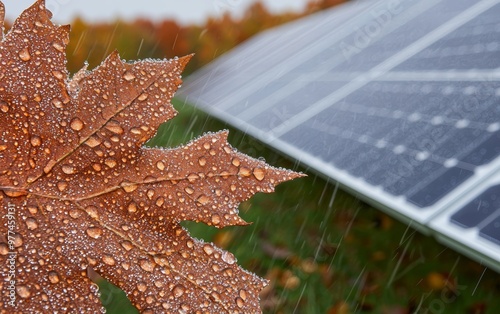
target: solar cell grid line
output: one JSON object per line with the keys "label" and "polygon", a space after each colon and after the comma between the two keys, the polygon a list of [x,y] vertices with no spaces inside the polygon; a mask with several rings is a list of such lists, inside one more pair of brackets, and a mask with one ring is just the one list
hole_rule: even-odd
{"label": "solar cell grid line", "polygon": [[[209,85],[214,82],[214,77],[217,78],[215,79],[220,78],[220,76],[218,77],[215,75],[213,76],[212,77],[211,75],[209,80],[206,80],[206,84],[210,84]],[[206,93],[204,96],[204,100],[202,100],[206,103],[209,102],[213,102],[213,101]],[[229,87],[223,84],[222,83],[221,88],[228,89],[228,88]],[[193,93],[189,95],[192,97],[195,97],[197,93]],[[191,88],[189,87],[193,84],[187,84],[187,88]],[[232,95],[226,95],[226,96],[230,98]],[[268,61],[268,58],[265,58],[266,62]],[[219,105],[220,105],[220,103],[216,104]],[[241,93],[240,89],[239,92],[240,93]],[[262,78],[261,80],[258,81],[262,81]],[[356,29],[355,27],[354,30]],[[186,90],[188,89],[183,89]],[[182,95],[182,90],[181,93]],[[217,85],[216,83],[215,85]],[[227,92],[225,93],[227,94]],[[307,48],[307,45],[306,46]]]}
{"label": "solar cell grid line", "polygon": [[[260,102],[255,103],[246,110],[239,114],[252,117],[265,111],[273,102],[288,96],[291,96],[289,91],[295,91],[299,87],[304,87],[310,82],[329,82],[333,73],[335,73],[335,68],[346,62],[345,49],[342,48],[344,41],[348,36],[353,37],[361,26],[354,26],[349,25],[335,30],[331,30],[330,35],[325,38],[325,40],[309,50],[312,54],[308,55],[302,54],[296,56],[301,58],[293,63],[288,63],[286,68],[282,69],[278,72],[279,77],[268,76],[271,80],[283,80],[286,82],[280,85],[276,90],[271,97],[264,99]],[[398,28],[401,24],[413,19],[423,12],[436,5],[437,2],[427,2],[423,1],[418,3],[410,2],[404,2],[400,3],[402,7],[397,10],[402,10],[404,5],[408,6],[413,5],[412,9],[404,11],[395,17],[391,17],[390,23],[381,28],[381,33],[377,35],[381,37],[386,36]],[[225,102],[218,105],[222,108],[227,108],[226,103],[233,107],[237,107],[244,102],[254,94],[259,92],[264,85],[268,82],[262,78],[261,79],[252,81],[242,90],[238,91],[237,97],[227,97]],[[383,3],[364,12],[365,20],[361,19],[366,24],[366,18],[373,19],[375,14],[380,11],[387,10],[387,2]],[[338,34],[347,31],[345,35],[339,36]],[[321,58],[325,58],[323,62],[320,62]],[[305,55],[308,59],[303,60]],[[331,90],[334,88],[326,89],[326,91]]]}
{"label": "solar cell grid line", "polygon": [[[279,49],[280,53],[265,57],[253,64],[252,69],[261,69],[262,76],[257,80],[249,81],[247,80],[238,87],[228,93],[226,89],[223,93],[220,92],[223,85],[215,86],[211,92],[225,96],[215,105],[222,109],[226,109],[238,103],[241,99],[254,93],[267,84],[276,79],[276,77],[288,72],[295,66],[299,66],[325,49],[327,49],[332,43],[339,42],[346,36],[353,34],[358,28],[362,26],[362,22],[357,19],[348,20],[344,23],[339,23],[338,19],[343,17],[337,12],[320,22],[322,26],[318,32],[322,36],[313,40],[314,38],[306,36],[299,40],[301,38],[288,38],[289,43],[298,45],[297,49],[289,50],[283,49]],[[348,14],[352,15],[359,12],[357,10],[368,11],[380,4],[378,2],[373,5],[368,1],[363,2],[355,2],[349,7],[352,8],[355,4],[354,10]],[[289,54],[288,58],[284,57],[283,54]]]}
{"label": "solar cell grid line", "polygon": [[[317,119],[312,122],[312,128],[315,128],[314,124],[335,125],[339,130],[347,129],[351,132],[360,132],[355,137],[362,137],[369,138],[369,134],[376,137],[371,142],[378,142],[382,141],[386,142],[385,146],[391,147],[394,150],[399,147],[399,154],[404,155],[409,155],[413,158],[418,155],[427,154],[426,159],[430,159],[444,165],[460,166],[465,169],[472,169],[474,167],[458,160],[454,161],[454,157],[458,158],[473,149],[475,145],[481,144],[486,138],[490,136],[484,125],[479,125],[479,129],[473,129],[474,121],[469,122],[467,126],[462,126],[452,121],[447,122],[445,118],[438,119],[439,123],[432,123],[435,120],[420,113],[416,119],[411,118],[415,115],[403,114],[399,114],[394,117],[386,113],[390,112],[390,109],[386,110],[367,108],[363,110],[363,106],[358,107],[343,103],[342,106],[336,106],[319,117],[321,119],[335,114],[335,118],[332,122],[324,123]],[[437,129],[442,129],[439,134],[433,141],[433,145],[439,148],[455,145],[448,156],[436,154],[436,151],[419,151],[423,146],[418,143],[426,140],[426,134]],[[360,116],[359,123],[351,122],[349,116],[342,117],[338,114],[343,111],[348,112],[353,112]],[[379,99],[373,98],[371,103],[376,105],[380,103],[384,104],[391,100],[384,101]],[[464,140],[471,134],[471,143],[467,146],[459,141]],[[387,122],[383,123],[384,118],[395,121],[399,120],[404,122],[397,122],[394,126]],[[382,119],[381,122],[370,122],[377,115]],[[408,125],[409,131],[399,129],[399,125]],[[386,132],[377,125],[391,126]],[[423,108],[417,102],[409,107],[414,107]],[[377,141],[377,133],[384,135]],[[409,124],[405,124],[404,120],[409,120]],[[369,131],[370,127],[378,131]],[[291,137],[286,137],[287,140],[292,141]],[[346,121],[344,126],[343,122],[338,123],[338,121]],[[456,138],[458,143],[453,145]],[[363,118],[363,111],[367,116]],[[369,96],[374,96],[368,91]],[[422,180],[414,180],[419,183]],[[355,92],[352,96],[360,92]],[[351,139],[355,142],[356,138]],[[331,126],[331,130],[335,129]]]}
{"label": "solar cell grid line", "polygon": [[[365,72],[372,69],[379,64],[393,55],[421,38],[458,14],[465,9],[471,6],[472,2],[468,1],[458,0],[452,10],[447,6],[446,1],[427,1],[411,2],[414,6],[395,15],[388,25],[383,25],[383,29],[393,26],[399,26],[390,32],[390,36],[373,36],[368,45],[361,45],[355,41],[359,37],[359,33],[355,33],[352,37],[346,38],[344,47],[340,46],[345,58],[345,62],[341,63],[335,70],[335,72]],[[372,16],[372,20],[368,19],[364,28],[366,29],[375,22]],[[369,34],[367,30],[365,36]],[[421,22],[425,19],[425,23]]]}
{"label": "solar cell grid line", "polygon": [[[500,32],[500,22],[497,17],[500,16],[500,4],[496,4],[482,14],[480,18],[473,19],[468,25],[461,27],[456,31],[442,38],[439,43],[430,46],[419,53],[413,58],[401,64],[398,68],[404,70],[421,69],[491,69],[493,64],[499,64],[500,58],[499,54],[500,46],[498,39]],[[481,59],[471,57],[482,55]]]}
{"label": "solar cell grid line", "polygon": [[[419,223],[414,226],[423,232],[429,233],[425,225],[432,216],[436,213],[435,209],[432,210],[422,211],[417,207],[407,202],[405,197],[401,196],[390,196],[387,192],[383,193],[383,184],[385,180],[393,180],[401,177],[397,173],[394,175],[388,174],[387,168],[392,165],[391,159],[384,159],[384,167],[377,167],[377,159],[370,169],[372,174],[369,178],[374,178],[375,182],[370,182],[362,177],[353,177],[351,173],[340,166],[338,154],[343,151],[344,146],[353,153],[353,147],[352,142],[344,139],[344,145],[338,145],[337,142],[328,142],[329,139],[324,137],[326,134],[320,131],[316,132],[311,132],[312,129],[294,129],[288,134],[292,137],[295,133],[295,143],[281,139],[271,140],[271,145],[288,155],[304,161],[310,167],[329,177],[335,178],[339,182],[348,190],[354,191],[358,197],[384,210],[406,222],[415,221]],[[324,151],[325,143],[331,144],[333,148],[329,151],[328,160],[322,158],[318,158],[318,151]],[[347,159],[348,155],[344,155],[344,163]],[[365,150],[365,147],[360,148],[360,150]],[[383,160],[384,156],[379,159]],[[393,210],[395,207],[397,211]]]}
{"label": "solar cell grid line", "polygon": [[456,70],[448,71],[436,70],[414,71],[404,71],[392,70],[384,74],[384,81],[400,82],[401,81],[440,81],[444,82],[463,81],[482,81],[487,82],[496,81],[500,81],[500,71],[489,69],[474,69],[474,71],[466,70]]}
{"label": "solar cell grid line", "polygon": [[[322,82],[329,83],[332,78],[332,72],[339,64],[346,61],[343,50],[333,46],[337,44],[343,45],[339,37],[336,38],[336,31],[332,30],[330,35],[325,42],[329,49],[317,49],[315,56],[310,57],[307,61],[297,62],[297,66],[290,66],[280,73],[280,77],[274,80],[282,80],[286,77],[290,77],[290,79],[285,79],[286,83],[279,86],[275,91],[260,102],[256,102],[246,110],[238,114],[245,117],[251,118],[261,113],[267,109],[269,105],[282,99],[290,94],[290,91],[295,91],[311,82]],[[401,14],[400,19],[406,21],[414,18],[436,4],[435,3],[427,2],[420,2],[418,6]],[[247,94],[247,98],[251,98],[254,91],[261,88],[265,81],[258,80],[251,87],[247,93],[239,92],[239,99],[244,99]],[[401,24],[392,21],[382,29],[380,37],[389,35],[394,30],[398,29]],[[369,17],[373,19],[373,12],[380,10],[380,6],[370,9]],[[318,60],[318,56],[325,53],[328,57],[322,62]],[[239,107],[237,99],[231,98],[234,107]],[[322,92],[328,92],[334,88],[324,88]],[[351,34],[356,32],[356,26]],[[341,75],[334,74],[336,77]],[[368,15],[368,12],[363,13]]]}
{"label": "solar cell grid line", "polygon": [[[365,112],[370,116],[377,116],[388,119],[399,119],[404,118],[413,121],[412,117],[416,116],[415,121],[421,120],[426,121],[435,128],[442,128],[446,126],[457,128],[457,133],[461,129],[465,130],[472,129],[477,130],[476,135],[483,131],[487,131],[491,128],[491,124],[475,121],[476,117],[484,112],[494,121],[500,116],[494,114],[489,106],[483,106],[484,108],[477,108],[475,111],[468,113],[467,120],[457,112],[451,111],[445,107],[435,106],[435,103],[428,103],[427,106],[422,106],[422,102],[432,95],[423,95],[424,99],[419,100],[418,96],[410,98],[414,101],[405,102],[411,110],[415,107],[419,108],[419,114],[409,112],[407,113],[399,111],[404,108],[400,107],[399,102],[397,105],[398,111],[390,111],[394,108],[388,107],[383,108],[377,107],[376,109],[372,107],[364,105],[353,105],[347,106],[344,104],[335,106],[335,110],[359,113]],[[384,104],[390,104],[390,100],[399,97],[387,91],[383,91],[374,95],[370,90],[363,93],[372,99],[366,99],[367,102],[361,101],[361,103],[370,103],[373,106],[379,103]],[[443,104],[448,105],[446,97],[437,99]],[[387,100],[377,98],[377,94],[381,94],[387,96]],[[361,133],[370,131],[364,129],[363,126],[355,126],[360,128]],[[378,133],[386,134],[385,130]],[[406,142],[411,142],[406,138]],[[375,131],[380,128],[374,128]],[[455,117],[452,115],[460,115]],[[441,147],[439,144],[435,146]],[[401,134],[406,137],[406,134]],[[373,84],[369,84],[368,87]]]}
{"label": "solar cell grid line", "polygon": [[[287,36],[280,36],[275,31],[265,35],[275,38],[274,42],[268,46],[261,47],[261,49],[246,57],[240,56],[238,65],[229,70],[225,75],[217,76],[213,82],[206,82],[214,87],[204,94],[204,98],[209,98],[221,108],[225,108],[224,102],[218,100],[230,96],[234,97],[233,92],[241,93],[245,86],[247,73],[240,73],[239,68],[244,66],[242,63],[252,64],[247,69],[251,69],[253,76],[261,75],[263,80],[269,76],[269,72],[273,70],[279,72],[293,62],[288,59],[295,59],[302,54],[306,53],[316,45],[323,43],[325,38],[337,25],[342,23],[348,16],[336,15],[337,18],[316,16],[312,17],[314,23],[310,27],[306,27],[306,32],[302,27],[300,32]],[[259,67],[258,64],[264,60],[268,65]],[[226,79],[229,73],[234,73],[231,80]],[[240,82],[236,79],[240,77],[244,77]],[[363,8],[365,4],[359,6]],[[277,53],[278,49],[281,52]]]}
{"label": "solar cell grid line", "polygon": [[[362,127],[359,127],[360,123],[356,123],[350,119],[353,116],[339,116],[338,111],[333,122],[315,120],[310,122],[308,127],[312,129],[317,129],[326,134],[332,135],[348,139],[352,147],[343,148],[339,147],[339,152],[335,159],[340,158],[344,156],[347,161],[355,166],[360,166],[357,162],[358,154],[352,153],[351,149],[356,149],[354,143],[358,142],[368,146],[377,147],[380,141],[384,141],[385,143],[383,148],[385,152],[381,158],[382,163],[382,167],[390,155],[406,155],[413,158],[421,152],[411,147],[404,147],[404,140],[411,142],[413,137],[420,137],[428,131],[423,127],[417,126],[412,128],[418,130],[409,136],[407,132],[402,131],[389,123],[383,123],[395,132],[391,137],[387,137],[387,132],[385,138],[370,138]],[[424,172],[418,167],[412,171],[418,175],[426,174],[428,176],[415,179],[413,176],[408,183],[413,182],[410,186],[415,189],[419,186],[414,183],[425,184],[439,176],[440,172],[435,171],[430,174]],[[436,166],[442,164],[442,172],[446,171],[446,164],[448,159],[433,155],[429,155],[426,159],[430,161],[421,160],[422,166],[426,163],[433,162]],[[358,119],[362,124],[368,127],[374,125],[367,116]],[[399,175],[395,175],[393,181],[390,181],[383,187],[392,186],[402,180]],[[344,164],[340,164],[340,169],[351,170]],[[325,118],[331,116],[327,111],[321,118]],[[290,136],[285,139],[293,143],[293,136]],[[377,164],[373,164],[372,167],[377,168]],[[395,125],[402,125],[398,121]],[[456,162],[454,166],[462,163]],[[400,194],[406,191],[399,191]],[[335,146],[335,142],[330,144]]]}
{"label": "solar cell grid line", "polygon": [[[372,73],[374,73],[378,76],[383,73],[388,72],[423,49],[434,43],[444,36],[450,33],[470,20],[479,15],[499,2],[496,0],[484,0],[477,3],[467,10],[448,21],[438,28],[383,62],[372,69]],[[314,115],[319,114],[325,109],[329,107],[334,103],[363,86],[372,80],[376,78],[369,74],[361,74],[357,79],[344,86],[343,88],[318,101],[299,114],[287,121],[286,124],[279,126],[270,131],[274,136],[278,137],[299,125]]]}

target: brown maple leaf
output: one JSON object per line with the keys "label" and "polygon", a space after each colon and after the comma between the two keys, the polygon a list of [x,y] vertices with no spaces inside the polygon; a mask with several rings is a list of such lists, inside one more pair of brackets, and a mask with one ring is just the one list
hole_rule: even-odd
{"label": "brown maple leaf", "polygon": [[[237,205],[257,192],[271,192],[278,183],[298,177],[297,173],[272,167],[238,152],[226,143],[227,132],[208,134],[182,147],[174,149],[146,148],[141,146],[154,135],[159,124],[176,116],[170,100],[181,81],[180,74],[190,57],[161,61],[122,62],[117,53],[111,54],[98,68],[90,72],[83,69],[70,80],[65,66],[65,50],[70,27],[53,25],[43,0],[39,0],[19,17],[0,43],[0,199],[2,210],[0,226],[1,313],[45,313],[54,312],[94,313],[102,310],[96,287],[88,278],[86,270],[90,267],[125,291],[135,306],[144,313],[183,313],[260,312],[258,293],[267,282],[237,266],[234,255],[192,237],[179,224],[185,220],[199,221],[218,227],[247,224],[238,216]],[[0,1],[0,21],[3,26],[4,8]]]}

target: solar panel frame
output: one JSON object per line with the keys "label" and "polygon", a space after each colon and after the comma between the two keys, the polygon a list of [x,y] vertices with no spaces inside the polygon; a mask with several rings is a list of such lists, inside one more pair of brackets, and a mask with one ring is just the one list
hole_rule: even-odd
{"label": "solar panel frame", "polygon": [[[478,68],[473,70],[451,67],[435,70],[430,61],[428,67],[416,72],[408,61],[416,57],[432,57],[433,52],[439,53],[439,49],[430,50],[445,38],[451,40],[457,34],[467,36],[465,32],[478,16],[493,9],[500,11],[500,0],[484,0],[477,2],[462,0],[454,1],[452,10],[442,11],[450,3],[446,0],[436,1],[380,1],[375,2],[363,1],[351,2],[338,9],[307,18],[304,23],[298,22],[267,32],[262,36],[268,42],[279,42],[281,47],[285,39],[318,41],[314,36],[300,37],[304,25],[325,24],[343,16],[332,30],[328,41],[310,45],[302,43],[307,49],[290,54],[281,59],[277,58],[281,49],[271,51],[272,57],[265,57],[269,50],[258,45],[262,38],[252,40],[190,77],[187,82],[190,89],[181,89],[180,97],[212,115],[244,131],[324,175],[335,179],[346,189],[354,192],[366,201],[408,223],[422,232],[435,235],[438,239],[474,257],[500,272],[500,250],[485,240],[477,241],[477,231],[472,239],[450,222],[451,215],[483,191],[491,174],[500,172],[500,152],[490,152],[496,159],[485,165],[467,164],[457,160],[451,152],[441,151],[447,158],[433,161],[419,151],[425,163],[418,164],[429,171],[437,169],[455,175],[451,179],[460,181],[450,194],[445,188],[438,192],[446,194],[435,202],[410,182],[403,182],[386,188],[367,182],[367,178],[357,177],[365,168],[356,169],[360,162],[350,164],[347,158],[355,153],[361,156],[361,164],[370,165],[379,150],[388,144],[380,140],[369,147],[365,144],[371,140],[366,134],[355,134],[327,123],[309,122],[317,129],[324,129],[310,138],[320,138],[330,133],[336,137],[340,147],[332,147],[345,160],[341,167],[336,167],[332,162],[294,144],[291,132],[304,132],[298,129],[313,119],[325,118],[330,108],[335,112],[344,107],[366,113],[370,108],[359,108],[345,101],[371,84],[413,82],[437,84],[449,82],[463,83],[474,93],[474,85],[483,86],[492,85],[491,90],[482,93],[489,94],[495,91],[500,98],[500,69]],[[393,18],[393,24],[384,28],[357,53],[346,57],[340,46],[359,34],[359,30],[391,3],[401,3],[401,9]],[[454,121],[454,127],[473,139],[476,135],[467,133],[469,127],[476,127],[484,133],[482,141],[494,140],[500,126],[498,121],[480,124],[463,118]],[[375,66],[364,68],[363,60],[370,49],[381,50],[391,42],[391,36],[401,36],[413,29],[412,37],[408,35],[406,47],[394,46],[378,55],[371,56]],[[318,85],[304,90],[316,96],[321,93],[321,82],[328,83],[333,91],[313,100],[311,106],[300,107],[310,96],[301,92],[304,86]],[[437,125],[451,123],[447,116],[420,115],[407,117],[415,126],[422,117]],[[410,24],[429,12],[439,17],[428,21],[422,30]],[[407,148],[394,145],[392,149],[395,155],[406,157]],[[406,197],[392,195],[403,188],[415,191]],[[326,60],[310,70],[306,60]],[[384,175],[384,169],[371,169],[374,178]],[[353,150],[347,149],[349,141],[364,144]],[[485,160],[485,156],[467,156],[470,162]],[[252,55],[244,50],[254,51],[261,48],[258,54],[249,59],[242,57]],[[364,146],[372,157],[362,156]],[[229,63],[233,68],[233,72],[223,70]],[[326,56],[331,52],[333,56],[330,61]],[[346,71],[337,72],[343,65]],[[455,151],[461,143],[455,142]],[[313,55],[324,58],[312,59]],[[205,82],[201,90],[194,90],[201,86]],[[485,111],[484,120],[489,117]],[[328,156],[336,156],[330,151]]]}
{"label": "solar panel frame", "polygon": [[[457,225],[450,221],[450,217],[477,197],[489,188],[493,186],[500,185],[500,162],[495,162],[496,170],[493,175],[472,188],[468,193],[464,193],[461,198],[457,198],[451,205],[429,222],[429,226],[434,231],[434,235],[437,239],[460,252],[489,266],[496,271],[500,273],[500,253],[499,246],[480,236],[478,232],[481,227],[464,228]],[[489,222],[494,218],[500,216],[500,209],[497,209],[495,214],[485,222],[480,225],[483,226]],[[472,252],[469,248],[473,248]]]}

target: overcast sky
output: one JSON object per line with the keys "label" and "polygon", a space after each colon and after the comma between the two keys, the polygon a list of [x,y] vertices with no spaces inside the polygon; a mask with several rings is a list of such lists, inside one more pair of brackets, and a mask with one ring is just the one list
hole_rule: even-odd
{"label": "overcast sky", "polygon": [[[84,0],[46,0],[46,6],[53,12],[54,16],[53,20],[62,24],[68,24],[74,17],[78,15],[89,21],[108,21],[117,17],[120,17],[129,19],[141,16],[151,18],[156,20],[166,18],[174,18],[183,23],[200,23],[205,20],[208,15],[220,15],[224,10],[236,15],[240,14],[252,3],[257,0]],[[308,0],[262,0],[268,8],[274,11],[299,10],[305,6]],[[2,0],[6,8],[7,19],[12,21],[16,17],[26,8],[32,4],[35,0]]]}

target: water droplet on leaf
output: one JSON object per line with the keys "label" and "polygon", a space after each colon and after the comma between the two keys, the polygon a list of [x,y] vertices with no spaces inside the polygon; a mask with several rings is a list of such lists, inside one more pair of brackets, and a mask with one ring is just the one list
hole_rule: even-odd
{"label": "water droplet on leaf", "polygon": [[180,285],[176,285],[173,290],[172,290],[175,297],[178,298],[182,296],[184,294],[185,290],[184,286]]}
{"label": "water droplet on leaf", "polygon": [[79,118],[75,118],[71,120],[70,125],[71,129],[73,129],[75,131],[81,131],[83,129],[84,125],[84,124]]}
{"label": "water droplet on leaf", "polygon": [[210,198],[204,195],[202,195],[198,197],[197,202],[201,205],[203,206],[208,204],[210,202]]}
{"label": "water droplet on leaf", "polygon": [[219,224],[221,220],[219,215],[214,214],[213,216],[212,214],[211,220],[212,224],[217,225]]}
{"label": "water droplet on leaf", "polygon": [[49,281],[53,284],[55,284],[59,282],[60,280],[58,273],[54,271],[50,271],[48,275]]}
{"label": "water droplet on leaf", "polygon": [[163,171],[165,169],[165,165],[162,161],[158,161],[156,165],[159,170]]}
{"label": "water droplet on leaf", "polygon": [[244,300],[242,298],[238,297],[237,299],[236,297],[236,303],[239,308],[243,308],[244,304]]}
{"label": "water droplet on leaf", "polygon": [[17,294],[22,298],[25,299],[29,298],[31,295],[31,293],[27,286],[21,285],[19,286],[17,286],[16,289]]}
{"label": "water droplet on leaf", "polygon": [[123,241],[122,243],[121,241],[121,245],[126,251],[130,251],[133,247],[133,244],[129,241]]}
{"label": "water droplet on leaf", "polygon": [[198,161],[199,161],[199,165],[201,166],[205,166],[207,162],[205,158],[204,157],[200,157]]}
{"label": "water droplet on leaf", "polygon": [[211,245],[207,244],[206,243],[203,247],[204,252],[208,255],[212,255],[214,251],[214,249]]}
{"label": "water droplet on leaf", "polygon": [[155,266],[155,264],[151,261],[146,259],[142,259],[139,264],[142,269],[148,272],[152,272],[154,270]]}
{"label": "water droplet on leaf", "polygon": [[21,60],[26,62],[30,60],[31,58],[31,56],[28,48],[23,48],[19,53],[19,57]]}
{"label": "water droplet on leaf", "polygon": [[260,168],[255,168],[253,172],[253,174],[257,180],[262,181],[265,177],[265,170]]}
{"label": "water droplet on leaf", "polygon": [[62,171],[66,174],[70,175],[75,173],[76,171],[76,170],[73,166],[69,165],[63,165],[62,167]]}
{"label": "water droplet on leaf", "polygon": [[249,177],[251,174],[251,170],[247,168],[243,167],[241,167],[239,171],[238,175],[244,177]]}
{"label": "water droplet on leaf", "polygon": [[88,235],[92,238],[97,239],[101,237],[103,232],[101,228],[95,227],[91,227],[86,230],[86,231]]}
{"label": "water droplet on leaf", "polygon": [[112,266],[116,264],[115,260],[112,256],[108,255],[104,255],[102,259],[104,263],[110,266]]}
{"label": "water droplet on leaf", "polygon": [[6,256],[5,255],[9,254],[9,248],[7,244],[5,243],[0,243],[0,255]]}
{"label": "water droplet on leaf", "polygon": [[39,147],[41,145],[42,141],[40,137],[38,136],[32,136],[30,140],[31,145],[34,147]]}
{"label": "water droplet on leaf", "polygon": [[131,81],[135,79],[136,78],[134,74],[132,72],[128,71],[123,75],[123,78],[127,81]]}
{"label": "water droplet on leaf", "polygon": [[225,251],[224,251],[221,256],[223,261],[230,265],[234,264],[236,261],[236,259],[232,253]]}
{"label": "water droplet on leaf", "polygon": [[19,234],[15,234],[14,237],[14,242],[13,244],[15,248],[21,247],[23,244],[23,239],[21,235]]}
{"label": "water droplet on leaf", "polygon": [[27,218],[26,221],[27,228],[30,230],[34,230],[38,228],[38,223],[36,219],[32,218]]}

